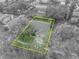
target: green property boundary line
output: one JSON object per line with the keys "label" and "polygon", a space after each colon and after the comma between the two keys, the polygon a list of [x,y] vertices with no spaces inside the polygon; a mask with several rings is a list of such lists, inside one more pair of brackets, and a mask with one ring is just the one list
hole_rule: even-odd
{"label": "green property boundary line", "polygon": [[[27,26],[26,24],[26,26],[22,31],[16,38],[15,40],[11,41],[11,45],[17,47],[17,48],[21,48],[25,50],[29,50],[30,51],[39,53],[43,54],[47,54],[47,52],[43,52],[36,50],[35,50],[31,48],[25,48],[18,46],[15,45],[15,43],[24,31],[26,30],[33,20],[32,20],[30,21],[29,22]],[[43,47],[48,51],[47,47],[48,49],[48,45],[50,41],[52,33],[54,30],[52,32],[52,27],[48,32],[49,35],[47,43],[46,44],[45,43],[46,47]],[[41,23],[50,24],[50,23],[39,21]]]}
{"label": "green property boundary line", "polygon": [[[54,26],[55,20],[56,19],[50,18],[49,18],[41,16],[35,16],[31,17],[35,20],[36,20],[39,22],[47,24],[46,23],[48,24],[52,22],[54,23],[52,23]],[[40,20],[40,19],[44,19],[45,20]],[[38,20],[39,20],[40,21],[38,21]]]}

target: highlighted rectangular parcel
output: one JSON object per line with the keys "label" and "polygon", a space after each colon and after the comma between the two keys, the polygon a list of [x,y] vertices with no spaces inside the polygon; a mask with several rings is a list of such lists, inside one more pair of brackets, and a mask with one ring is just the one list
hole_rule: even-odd
{"label": "highlighted rectangular parcel", "polygon": [[28,24],[23,30],[17,37],[14,41],[12,41],[11,45],[12,43],[12,45],[17,47],[20,48],[34,52],[41,53],[42,54],[46,54],[48,50],[48,43],[49,43],[52,32],[52,29],[50,29],[50,23],[45,22],[47,23],[44,22],[44,23],[38,20],[31,20]]}

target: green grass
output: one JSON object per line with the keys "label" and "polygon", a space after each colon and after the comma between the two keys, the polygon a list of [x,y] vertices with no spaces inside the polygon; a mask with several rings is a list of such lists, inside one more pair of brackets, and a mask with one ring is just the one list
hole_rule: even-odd
{"label": "green grass", "polygon": [[31,43],[34,39],[35,35],[35,31],[34,33],[33,28],[31,25],[26,29],[28,30],[26,30],[22,33],[18,39],[23,42],[27,42]]}

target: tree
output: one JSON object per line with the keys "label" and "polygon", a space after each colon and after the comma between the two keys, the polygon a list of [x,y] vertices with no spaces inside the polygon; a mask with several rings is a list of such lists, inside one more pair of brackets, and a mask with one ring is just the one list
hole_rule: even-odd
{"label": "tree", "polygon": [[57,21],[55,22],[60,22],[65,20],[65,15],[66,15],[68,11],[68,7],[67,9],[65,5],[55,4],[57,5],[50,5],[47,10],[46,15],[46,17],[50,17],[55,19]]}
{"label": "tree", "polygon": [[[69,21],[72,17],[74,10],[76,6],[77,3],[78,5],[78,0],[66,0],[65,3],[65,5],[62,5],[58,3],[54,4],[49,4],[47,9],[46,14],[47,17],[51,17],[55,18],[57,22],[64,21],[65,23],[65,21],[69,22]],[[53,1],[53,3],[58,0],[53,0],[51,2]]]}
{"label": "tree", "polygon": [[66,17],[67,22],[70,20],[73,14],[73,12],[75,8],[77,0],[72,0],[72,2],[69,8],[69,11],[67,15],[67,19]]}

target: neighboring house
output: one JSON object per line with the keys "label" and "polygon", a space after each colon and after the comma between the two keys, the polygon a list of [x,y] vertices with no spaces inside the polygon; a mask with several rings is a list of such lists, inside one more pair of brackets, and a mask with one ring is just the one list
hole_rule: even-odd
{"label": "neighboring house", "polygon": [[4,17],[3,23],[6,24],[15,18],[14,17],[13,15],[8,15],[5,19]]}
{"label": "neighboring house", "polygon": [[1,15],[0,16],[1,16],[0,19],[0,24],[1,22],[4,26],[5,25],[15,17],[12,15],[7,14],[3,14]]}
{"label": "neighboring house", "polygon": [[38,11],[37,15],[41,16],[45,16],[47,7],[47,5],[42,4],[38,4],[35,6],[38,10]]}
{"label": "neighboring house", "polygon": [[40,3],[49,3],[51,1],[49,0],[40,0]]}
{"label": "neighboring house", "polygon": [[18,29],[27,23],[29,22],[27,21],[29,21],[25,15],[21,15],[19,16],[16,18],[15,18],[9,22],[7,24],[10,29],[11,29],[17,26],[20,27]]}
{"label": "neighboring house", "polygon": [[5,0],[0,0],[0,2],[5,2]]}
{"label": "neighboring house", "polygon": [[61,3],[59,4],[65,5],[65,1],[67,0],[57,0]]}
{"label": "neighboring house", "polygon": [[78,17],[79,19],[79,12],[73,12],[73,17]]}
{"label": "neighboring house", "polygon": [[71,20],[71,24],[75,24],[78,25],[79,23],[79,12],[75,10],[73,13]]}

